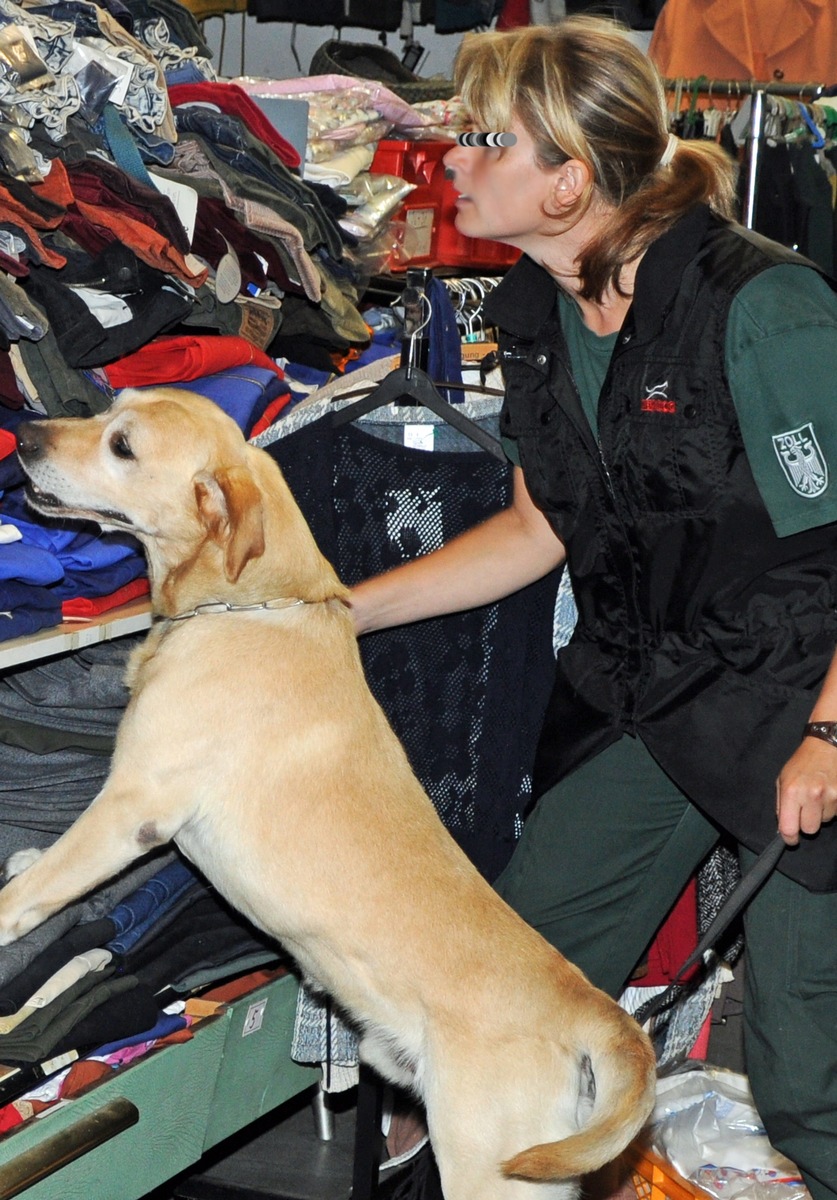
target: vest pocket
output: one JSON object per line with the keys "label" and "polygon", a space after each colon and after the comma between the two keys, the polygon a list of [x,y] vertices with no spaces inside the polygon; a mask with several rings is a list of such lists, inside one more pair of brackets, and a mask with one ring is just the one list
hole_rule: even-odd
{"label": "vest pocket", "polygon": [[[612,430],[614,463],[623,465],[625,493],[632,508],[639,512],[684,515],[705,513],[716,502],[725,477],[725,463],[731,434],[707,379],[697,371],[688,371],[676,364],[646,364],[620,382],[615,410],[627,415]],[[602,442],[607,446],[607,430],[602,425]]]}

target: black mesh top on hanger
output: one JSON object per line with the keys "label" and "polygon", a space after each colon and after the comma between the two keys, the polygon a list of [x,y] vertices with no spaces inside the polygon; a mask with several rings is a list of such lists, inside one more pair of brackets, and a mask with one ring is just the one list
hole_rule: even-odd
{"label": "black mesh top on hanger", "polygon": [[[369,684],[405,747],[413,767],[452,835],[489,881],[496,877],[511,853],[531,791],[531,767],[554,670],[552,630],[558,576],[558,572],[497,604],[365,635],[359,643]],[[428,552],[505,506],[511,497],[511,467],[475,446],[452,452],[414,450],[365,431],[358,423],[334,426],[330,413],[264,447],[281,467],[321,549],[348,585]]]}

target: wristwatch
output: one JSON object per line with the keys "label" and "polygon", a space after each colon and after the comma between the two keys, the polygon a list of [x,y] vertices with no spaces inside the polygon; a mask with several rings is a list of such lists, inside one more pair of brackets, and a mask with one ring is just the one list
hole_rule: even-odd
{"label": "wristwatch", "polygon": [[818,738],[837,748],[837,721],[828,721],[826,722],[811,722],[805,725],[804,730],[804,736],[808,736]]}

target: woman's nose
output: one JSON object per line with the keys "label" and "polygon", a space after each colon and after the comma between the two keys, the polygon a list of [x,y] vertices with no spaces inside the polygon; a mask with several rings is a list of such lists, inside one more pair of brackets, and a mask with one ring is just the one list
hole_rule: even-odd
{"label": "woman's nose", "polygon": [[460,147],[455,146],[446,152],[442,159],[445,178],[452,180],[456,178],[457,170],[457,160],[462,151]]}

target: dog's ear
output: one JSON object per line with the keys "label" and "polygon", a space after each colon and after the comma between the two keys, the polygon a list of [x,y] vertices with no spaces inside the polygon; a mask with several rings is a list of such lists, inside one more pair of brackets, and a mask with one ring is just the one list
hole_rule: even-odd
{"label": "dog's ear", "polygon": [[262,555],[265,548],[265,542],[261,493],[251,473],[244,467],[221,468],[213,474],[202,476],[195,481],[195,495],[200,518],[209,536],[224,548],[224,566],[227,579],[232,582],[237,580],[247,562]]}

